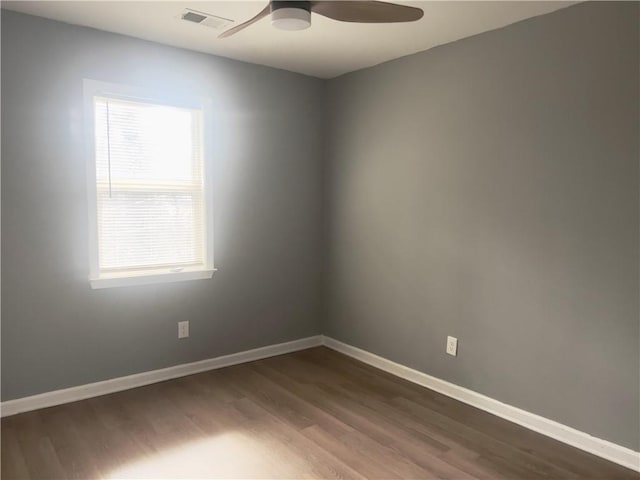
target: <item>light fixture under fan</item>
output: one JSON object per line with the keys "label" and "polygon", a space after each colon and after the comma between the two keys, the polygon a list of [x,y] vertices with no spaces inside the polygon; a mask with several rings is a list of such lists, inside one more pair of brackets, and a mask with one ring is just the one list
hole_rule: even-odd
{"label": "light fixture under fan", "polygon": [[360,0],[350,1],[342,0],[290,1],[272,0],[265,6],[263,10],[249,20],[220,34],[218,38],[226,38],[246,28],[270,14],[272,19],[272,25],[282,30],[300,30],[311,26],[311,13],[315,13],[337,21],[357,23],[390,23],[409,22],[419,20],[423,15],[423,11],[419,8],[379,1],[370,1]]}

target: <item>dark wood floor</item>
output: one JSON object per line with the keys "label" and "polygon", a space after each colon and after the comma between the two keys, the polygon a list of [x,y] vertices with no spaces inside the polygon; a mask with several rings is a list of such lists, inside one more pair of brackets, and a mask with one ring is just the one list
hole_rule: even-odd
{"label": "dark wood floor", "polygon": [[402,380],[325,348],[314,349],[218,370],[96,398],[9,417],[2,420],[2,478],[80,478],[84,479],[103,478],[331,478],[562,479],[639,479],[638,474],[431,391]]}

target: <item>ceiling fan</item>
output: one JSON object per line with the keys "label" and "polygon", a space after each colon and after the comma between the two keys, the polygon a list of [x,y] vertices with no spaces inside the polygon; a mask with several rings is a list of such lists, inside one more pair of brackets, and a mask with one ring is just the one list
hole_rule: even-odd
{"label": "ceiling fan", "polygon": [[272,25],[283,30],[299,30],[307,28],[311,25],[311,12],[339,21],[358,23],[388,23],[409,22],[419,20],[423,15],[422,9],[408,6],[379,1],[373,1],[357,0],[353,1],[337,0],[297,1],[287,0],[283,1],[272,0],[259,13],[249,20],[225,31],[219,35],[219,38],[226,38],[248,27],[263,18],[271,14]]}

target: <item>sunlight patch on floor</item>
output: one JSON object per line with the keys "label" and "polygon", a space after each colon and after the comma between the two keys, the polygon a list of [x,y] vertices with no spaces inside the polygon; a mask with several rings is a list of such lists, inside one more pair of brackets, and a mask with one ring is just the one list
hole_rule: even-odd
{"label": "sunlight patch on floor", "polygon": [[213,478],[268,478],[279,477],[277,463],[265,446],[247,436],[240,433],[230,432],[183,445],[134,461],[110,473],[106,478],[111,479],[182,479]]}

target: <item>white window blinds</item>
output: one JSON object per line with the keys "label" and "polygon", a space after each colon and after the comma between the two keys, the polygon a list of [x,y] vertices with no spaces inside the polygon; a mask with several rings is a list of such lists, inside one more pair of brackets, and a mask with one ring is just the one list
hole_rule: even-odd
{"label": "white window blinds", "polygon": [[98,96],[93,96],[95,147],[97,244],[99,277],[107,277],[201,270],[207,268],[206,227],[206,203],[203,156],[203,112],[199,110]]}

